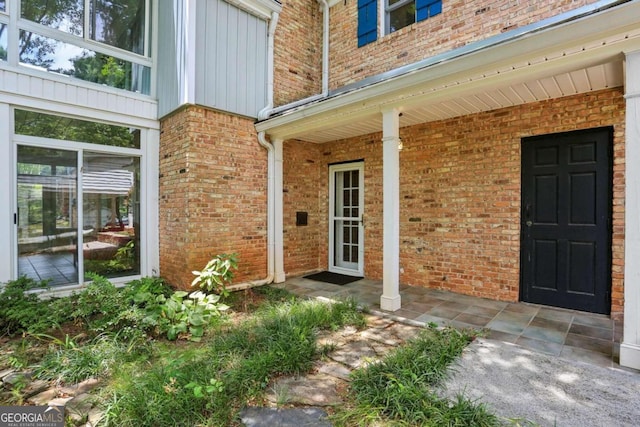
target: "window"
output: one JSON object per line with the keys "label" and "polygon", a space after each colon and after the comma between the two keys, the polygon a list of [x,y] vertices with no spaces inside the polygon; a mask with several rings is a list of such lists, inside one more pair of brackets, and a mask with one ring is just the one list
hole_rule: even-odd
{"label": "window", "polygon": [[121,126],[89,121],[67,117],[16,109],[15,114],[15,134],[25,135],[69,141],[85,142],[93,144],[140,149],[140,130]]}
{"label": "window", "polygon": [[391,33],[416,22],[418,22],[441,13],[442,9],[442,4],[441,0],[387,0],[386,11],[387,19],[386,17],[387,33]]}
{"label": "window", "polygon": [[[78,36],[84,37],[138,54],[145,54],[145,24],[146,20],[145,5],[145,0],[89,0],[89,9],[85,10],[85,0],[70,0],[53,2],[44,0],[21,0],[21,17],[45,26]],[[85,15],[88,15],[89,30],[87,35],[84,28]]]}
{"label": "window", "polygon": [[7,57],[7,28],[6,24],[0,23],[0,60],[2,60],[6,61]]}
{"label": "window", "polygon": [[145,66],[83,48],[57,40],[41,36],[21,29],[20,34],[19,59],[20,63],[31,67],[72,77],[121,89],[148,94],[150,90],[150,68]]}
{"label": "window", "polygon": [[[411,24],[425,20],[442,12],[442,0],[384,0],[380,8],[384,6],[385,32],[387,35]],[[357,32],[358,40],[358,48],[376,40],[377,39],[378,19],[378,5],[377,0],[358,0],[358,28]]]}
{"label": "window", "polygon": [[[19,64],[30,68],[71,77],[120,89],[146,94],[151,92],[150,86],[152,61],[150,57],[150,0],[15,0],[20,18],[13,22],[0,13],[0,59],[15,65]],[[0,12],[8,8],[13,12],[7,0],[0,0]],[[17,40],[8,37],[7,33],[14,34],[15,30],[18,35]],[[11,27],[17,22],[17,30]]]}

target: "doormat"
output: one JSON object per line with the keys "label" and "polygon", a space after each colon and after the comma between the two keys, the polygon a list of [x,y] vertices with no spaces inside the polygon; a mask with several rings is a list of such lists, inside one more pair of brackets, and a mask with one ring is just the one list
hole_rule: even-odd
{"label": "doormat", "polygon": [[343,285],[359,280],[364,278],[362,277],[345,275],[326,271],[321,272],[305,276],[304,278],[317,281],[339,285]]}

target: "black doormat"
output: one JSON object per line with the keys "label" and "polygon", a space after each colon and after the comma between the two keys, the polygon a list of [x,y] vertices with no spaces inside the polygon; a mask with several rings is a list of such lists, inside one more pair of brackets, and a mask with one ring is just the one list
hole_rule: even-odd
{"label": "black doormat", "polygon": [[363,277],[345,275],[326,271],[321,272],[305,276],[304,278],[317,281],[339,285],[343,285],[362,279]]}

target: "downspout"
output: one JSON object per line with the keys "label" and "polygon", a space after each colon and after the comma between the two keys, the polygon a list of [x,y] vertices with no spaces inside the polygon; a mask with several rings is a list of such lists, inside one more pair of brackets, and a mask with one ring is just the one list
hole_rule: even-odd
{"label": "downspout", "polygon": [[[279,16],[278,12],[273,12],[269,24],[268,30],[267,53],[267,105],[258,112],[258,120],[262,120],[267,119],[273,110],[274,102],[274,40],[275,32]],[[266,143],[270,145],[271,144],[265,141]]]}
{"label": "downspout", "polygon": [[[249,281],[242,283],[229,286],[227,290],[234,291],[247,289],[272,283],[274,278],[275,270],[275,248],[274,227],[275,229],[274,190],[275,160],[274,146],[266,139],[266,132],[259,132],[257,136],[259,144],[267,150],[267,174],[268,178],[267,189],[267,276],[263,279],[255,281]],[[267,104],[258,114],[258,120],[268,118],[273,108],[274,96],[274,37],[279,15],[276,11],[272,13],[268,29],[267,54]]]}
{"label": "downspout", "polygon": [[323,12],[323,38],[322,45],[323,43],[322,60],[322,97],[327,97],[329,90],[329,24],[330,10],[327,0],[318,0],[321,4]]}
{"label": "downspout", "polygon": [[330,8],[327,0],[317,0],[321,5],[323,12],[322,63],[322,92],[318,94],[274,108],[271,103],[269,110],[262,110],[258,120],[265,120],[273,113],[277,113],[283,111],[311,102],[322,99],[327,97],[329,93],[329,58]]}

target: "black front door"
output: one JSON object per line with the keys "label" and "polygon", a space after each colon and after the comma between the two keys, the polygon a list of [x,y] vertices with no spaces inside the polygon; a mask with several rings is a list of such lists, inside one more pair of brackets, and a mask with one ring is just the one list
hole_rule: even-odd
{"label": "black front door", "polygon": [[599,128],[591,130],[524,138],[522,142],[522,196],[521,299],[528,302],[606,314],[610,312],[610,272],[611,164],[612,128]]}

